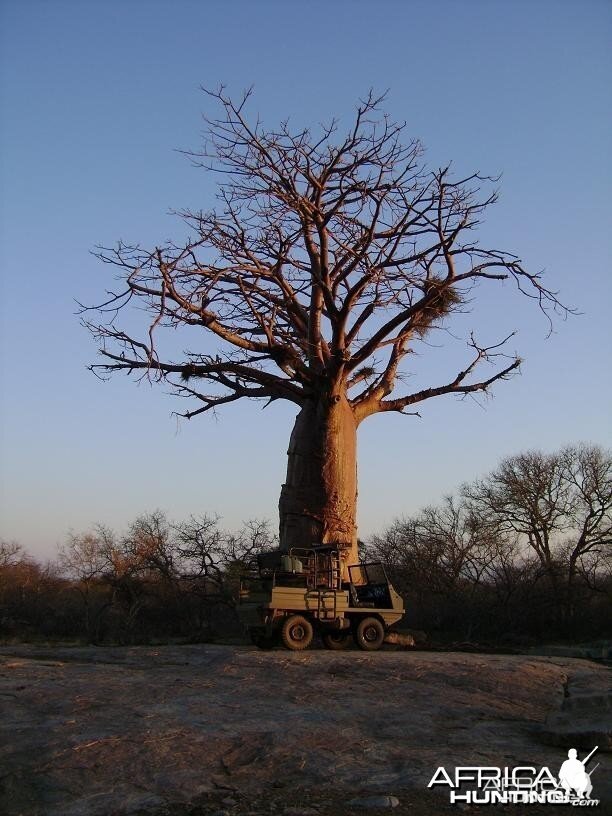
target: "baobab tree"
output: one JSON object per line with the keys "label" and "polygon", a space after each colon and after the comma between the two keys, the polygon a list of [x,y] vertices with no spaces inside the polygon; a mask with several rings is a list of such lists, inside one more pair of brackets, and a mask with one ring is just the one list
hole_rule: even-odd
{"label": "baobab tree", "polygon": [[[148,248],[123,242],[97,251],[101,260],[118,268],[120,287],[101,304],[102,321],[84,320],[98,342],[103,361],[91,368],[101,376],[120,371],[161,381],[194,402],[180,415],[191,418],[240,399],[290,400],[298,410],[289,445],[287,475],[279,499],[281,548],[329,541],[340,545],[345,563],[357,558],[356,502],[357,498],[356,440],[358,426],[371,415],[388,412],[414,414],[417,404],[440,395],[485,392],[516,370],[521,360],[505,351],[508,336],[486,346],[471,333],[466,364],[443,381],[413,392],[403,391],[401,374],[408,355],[475,297],[477,284],[495,285],[509,278],[544,310],[560,307],[554,292],[545,287],[539,275],[527,271],[516,255],[481,246],[474,233],[484,211],[496,200],[495,180],[477,173],[456,179],[448,166],[430,171],[424,164],[421,143],[405,139],[405,127],[380,112],[381,99],[371,93],[358,106],[350,129],[341,137],[337,121],[316,131],[292,129],[287,121],[271,131],[247,115],[250,92],[234,102],[223,89],[207,94],[220,106],[217,118],[208,118],[204,147],[188,154],[195,164],[219,175],[218,206],[210,211],[177,211],[191,232],[186,241]],[[151,315],[140,336],[119,326],[121,313],[136,305]],[[177,357],[162,346],[171,329],[191,330],[190,350]],[[486,363],[493,365],[484,376],[478,373]]]}

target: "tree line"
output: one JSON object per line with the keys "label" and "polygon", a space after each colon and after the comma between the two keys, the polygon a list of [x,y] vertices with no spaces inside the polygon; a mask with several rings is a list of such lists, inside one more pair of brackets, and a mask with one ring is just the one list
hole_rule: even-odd
{"label": "tree line", "polygon": [[524,639],[612,637],[612,461],[610,453],[596,446],[570,446],[551,454],[533,451],[506,458],[488,475],[462,487],[456,496],[447,496],[441,503],[395,522],[370,542],[369,555],[385,562],[397,587],[406,597],[412,624],[427,631],[469,640],[514,641]]}
{"label": "tree line", "polygon": [[239,577],[257,553],[274,547],[275,541],[267,521],[248,521],[238,533],[229,533],[221,529],[218,518],[213,516],[192,517],[186,522],[172,523],[161,510],[138,516],[122,535],[101,524],[84,533],[71,533],[59,550],[56,561],[43,566],[27,555],[19,545],[0,542],[0,637],[21,637],[78,638],[94,644],[109,643],[131,644],[179,638],[195,642],[209,640],[220,635],[240,635],[240,627],[234,613]]}
{"label": "tree line", "polygon": [[[533,451],[506,458],[489,474],[460,488],[457,494],[400,519],[362,545],[362,557],[384,561],[395,587],[405,598],[407,613],[404,625],[425,631],[433,642],[467,641],[514,645],[543,640],[611,637],[612,629],[612,455],[598,446],[570,446],[554,453]],[[161,510],[138,516],[121,535],[102,524],[87,532],[69,534],[54,562],[43,565],[32,559],[18,543],[0,542],[0,638],[76,639],[94,643],[142,643],[176,638],[194,642],[242,634],[235,611],[239,575],[257,553],[275,548],[278,543],[268,521],[249,521],[235,534],[223,530],[217,517],[204,515],[173,524]]]}

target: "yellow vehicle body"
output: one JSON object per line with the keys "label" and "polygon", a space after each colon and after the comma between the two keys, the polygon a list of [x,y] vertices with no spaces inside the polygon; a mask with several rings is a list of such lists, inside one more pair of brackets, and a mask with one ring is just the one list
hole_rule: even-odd
{"label": "yellow vehicle body", "polygon": [[294,555],[280,558],[278,568],[261,566],[257,575],[251,574],[241,585],[238,613],[243,625],[249,630],[253,642],[262,648],[269,647],[280,640],[290,649],[304,649],[310,644],[314,632],[319,632],[327,648],[344,648],[351,633],[358,646],[364,649],[379,648],[389,627],[400,621],[404,614],[404,599],[393,589],[381,564],[360,564],[349,567],[350,581],[340,579],[338,552],[328,547],[306,552],[300,551],[302,561]]}
{"label": "yellow vehicle body", "polygon": [[[374,615],[381,618],[388,627],[396,623],[404,616],[404,608],[403,599],[390,587],[393,605],[391,609],[373,606],[361,607],[351,607],[348,590],[305,590],[301,588],[283,587],[273,587],[268,604],[263,605],[267,617],[292,611],[306,612],[321,622],[339,622],[351,615]],[[339,628],[343,628],[340,622]]]}

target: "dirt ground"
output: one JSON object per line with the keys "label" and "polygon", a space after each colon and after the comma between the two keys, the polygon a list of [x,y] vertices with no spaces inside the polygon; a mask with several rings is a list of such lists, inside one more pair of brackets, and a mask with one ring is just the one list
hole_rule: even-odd
{"label": "dirt ground", "polygon": [[[156,816],[236,815],[331,816],[388,812],[421,816],[479,810],[478,806],[449,805],[447,789],[434,792],[426,788],[438,765],[452,773],[456,766],[549,766],[555,775],[571,746],[582,756],[599,743],[592,796],[601,800],[597,813],[612,813],[612,757],[610,753],[611,669],[588,661],[564,658],[405,651],[359,652],[257,650],[253,647],[204,645],[120,648],[47,648],[27,646],[0,647],[0,813],[4,816],[103,816],[137,814]],[[490,806],[481,809],[487,813],[568,813],[568,806]],[[371,797],[394,797],[400,802],[394,809]]]}

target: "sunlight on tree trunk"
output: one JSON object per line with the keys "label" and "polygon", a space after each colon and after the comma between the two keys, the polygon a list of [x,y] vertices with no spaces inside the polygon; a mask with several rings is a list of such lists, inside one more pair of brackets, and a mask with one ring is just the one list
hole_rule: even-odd
{"label": "sunlight on tree trunk", "polygon": [[357,492],[356,421],[353,410],[345,396],[336,400],[332,397],[314,404],[309,402],[301,410],[296,419],[289,445],[286,481],[282,488],[279,504],[280,520],[280,547],[286,551],[293,547],[308,547],[317,542],[339,544],[344,562],[349,564],[358,562],[356,515]]}

